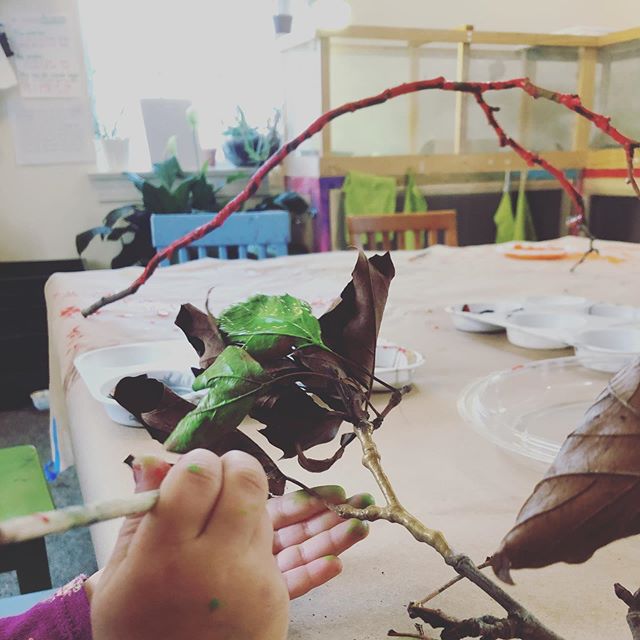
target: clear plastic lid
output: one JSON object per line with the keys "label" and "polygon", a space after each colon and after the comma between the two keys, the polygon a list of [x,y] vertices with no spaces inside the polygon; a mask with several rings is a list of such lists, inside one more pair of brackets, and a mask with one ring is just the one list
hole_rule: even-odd
{"label": "clear plastic lid", "polygon": [[536,361],[492,374],[467,386],[459,397],[458,408],[461,415],[479,433],[502,448],[540,462],[548,463],[552,462],[566,437],[580,425],[584,414],[607,384],[612,375],[586,367],[574,357]]}

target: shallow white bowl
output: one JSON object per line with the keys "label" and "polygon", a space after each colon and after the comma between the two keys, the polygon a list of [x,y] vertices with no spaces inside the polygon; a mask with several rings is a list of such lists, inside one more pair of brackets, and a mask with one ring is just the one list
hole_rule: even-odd
{"label": "shallow white bowl", "polygon": [[[376,347],[376,357],[375,376],[390,385],[396,387],[402,387],[412,382],[415,369],[423,365],[425,361],[423,356],[419,353],[403,347],[381,340]],[[387,387],[375,381],[371,388],[376,391],[388,391]]]}
{"label": "shallow white bowl", "polygon": [[532,296],[525,298],[524,308],[529,311],[553,311],[581,313],[587,311],[591,303],[587,298],[577,296],[565,295],[546,295],[542,296]]}
{"label": "shallow white bowl", "polygon": [[614,328],[604,328],[584,331],[578,334],[574,345],[577,358],[585,367],[605,372],[615,372],[640,355],[640,330],[636,329]]}
{"label": "shallow white bowl", "polygon": [[471,303],[465,304],[452,305],[451,310],[453,323],[456,328],[462,331],[481,333],[490,333],[504,331],[504,327],[487,322],[482,321],[468,316],[469,313],[486,315],[488,320],[494,312],[495,314],[498,310],[496,303]]}
{"label": "shallow white bowl", "polygon": [[637,318],[640,319],[640,309],[631,306],[606,303],[598,303],[592,305],[588,310],[590,315],[601,317],[625,319],[633,320]]}
{"label": "shallow white bowl", "polygon": [[507,338],[514,345],[532,349],[560,349],[569,346],[568,342],[572,333],[578,330],[586,324],[585,318],[578,315],[549,313],[531,313],[523,312],[510,318],[511,325],[507,327]]}

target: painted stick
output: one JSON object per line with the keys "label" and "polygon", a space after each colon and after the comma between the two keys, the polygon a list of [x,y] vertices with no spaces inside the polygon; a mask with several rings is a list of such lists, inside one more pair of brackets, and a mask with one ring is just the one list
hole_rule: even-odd
{"label": "painted stick", "polygon": [[0,522],[0,545],[24,541],[39,538],[50,534],[63,532],[71,529],[90,525],[99,522],[132,515],[145,513],[154,507],[159,497],[159,490],[152,490],[146,492],[135,494],[126,498],[119,498],[97,503],[69,507],[17,517]]}
{"label": "painted stick", "polygon": [[636,194],[640,199],[640,189],[634,177],[634,152],[640,145],[640,141],[627,137],[611,125],[610,118],[586,108],[578,95],[553,92],[533,84],[527,77],[495,82],[451,82],[442,77],[432,79],[406,83],[393,87],[373,96],[342,105],[327,112],[318,118],[298,136],[284,145],[268,158],[252,177],[245,188],[234,198],[210,221],[175,241],[152,257],[141,275],[127,288],[114,294],[103,297],[82,311],[85,318],[106,305],[135,293],[151,276],[162,261],[171,257],[175,251],[185,247],[222,225],[229,216],[236,211],[256,192],[264,177],[288,155],[309,138],[319,132],[332,120],[345,114],[376,105],[406,94],[433,89],[469,93],[475,96],[477,103],[483,111],[489,124],[495,131],[501,147],[509,146],[530,166],[536,164],[544,168],[557,178],[576,208],[575,214],[568,222],[573,228],[582,227],[593,238],[585,224],[585,213],[582,195],[565,177],[563,172],[537,154],[526,149],[506,134],[494,117],[495,108],[487,104],[482,95],[487,92],[514,89],[522,90],[534,99],[543,98],[557,103],[586,119],[624,148],[627,167],[627,179]]}

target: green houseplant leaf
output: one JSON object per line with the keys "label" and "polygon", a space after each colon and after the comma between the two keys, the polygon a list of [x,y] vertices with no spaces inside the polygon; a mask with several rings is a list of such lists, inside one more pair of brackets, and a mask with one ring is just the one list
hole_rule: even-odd
{"label": "green houseplant leaf", "polygon": [[251,409],[256,399],[256,393],[269,378],[259,363],[254,360],[245,350],[234,346],[229,346],[220,354],[212,365],[195,380],[194,390],[208,389],[208,393],[200,402],[195,409],[182,418],[165,443],[167,450],[182,453],[198,447],[203,447],[213,449],[220,438],[236,428]]}
{"label": "green houseplant leaf", "polygon": [[225,309],[219,318],[219,327],[227,336],[229,342],[241,345],[254,357],[260,359],[267,359],[283,355],[294,346],[299,347],[309,345],[323,346],[319,321],[312,315],[310,306],[305,302],[286,294],[281,296],[256,295],[246,301]]}
{"label": "green houseplant leaf", "polygon": [[176,180],[185,178],[185,175],[176,157],[175,156],[171,156],[162,162],[153,164],[153,174],[167,190],[171,190]]}

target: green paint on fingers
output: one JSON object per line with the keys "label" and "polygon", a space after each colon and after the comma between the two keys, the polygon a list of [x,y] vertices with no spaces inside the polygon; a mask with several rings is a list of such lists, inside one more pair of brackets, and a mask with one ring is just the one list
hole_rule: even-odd
{"label": "green paint on fingers", "polygon": [[368,523],[355,518],[349,520],[348,525],[348,533],[357,535],[359,537],[363,537],[367,535],[369,530]]}
{"label": "green paint on fingers", "polygon": [[210,612],[214,612],[215,611],[221,607],[221,603],[219,599],[217,598],[213,598],[209,601],[208,606],[208,608]]}
{"label": "green paint on fingers", "polygon": [[187,470],[192,473],[200,475],[204,472],[203,471],[200,465],[196,464],[192,464],[188,465]]}
{"label": "green paint on fingers", "polygon": [[[322,499],[340,503],[345,501],[346,495],[344,488],[338,485],[325,485],[327,486],[314,487],[313,491],[317,493]],[[300,490],[291,494],[296,503],[302,504],[306,504],[308,501],[316,498],[304,490]]]}
{"label": "green paint on fingers", "polygon": [[354,505],[359,508],[366,508],[375,504],[375,498],[371,494],[367,493],[362,494],[358,495]]}

